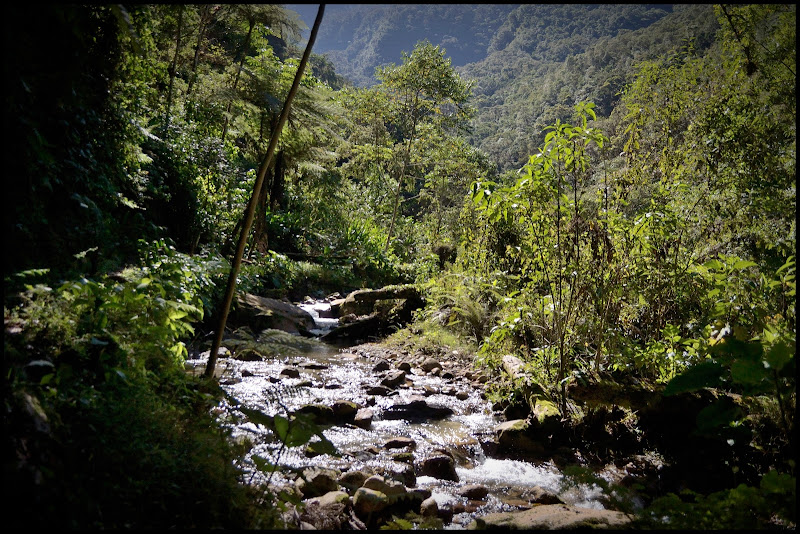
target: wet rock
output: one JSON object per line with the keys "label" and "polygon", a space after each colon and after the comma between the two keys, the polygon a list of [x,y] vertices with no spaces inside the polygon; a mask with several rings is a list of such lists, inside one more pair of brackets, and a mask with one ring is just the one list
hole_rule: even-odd
{"label": "wet rock", "polygon": [[302,369],[317,370],[321,370],[328,369],[330,365],[314,362],[304,362],[299,365]]}
{"label": "wet rock", "polygon": [[463,391],[458,391],[455,396],[458,400],[467,400],[469,397],[469,393],[466,391],[461,390]]}
{"label": "wet rock", "polygon": [[373,372],[378,372],[387,371],[391,369],[391,365],[386,361],[385,360],[381,360],[372,368]]}
{"label": "wet rock", "polygon": [[276,329],[291,333],[306,334],[315,327],[315,322],[310,313],[291,303],[265,297],[245,293],[237,295],[236,305],[231,311],[229,321],[230,325],[244,325],[255,331],[261,331],[267,329]]}
{"label": "wet rock", "polygon": [[564,504],[562,500],[554,493],[538,486],[536,486],[527,491],[527,496],[530,502],[538,504]]}
{"label": "wet rock", "polygon": [[300,376],[300,372],[298,369],[294,368],[283,368],[279,374],[280,376],[284,376],[290,378],[296,378]]}
{"label": "wet rock", "polygon": [[382,492],[388,497],[390,497],[405,494],[407,491],[405,485],[397,481],[387,480],[382,476],[377,475],[373,475],[366,479],[362,487]]}
{"label": "wet rock", "polygon": [[440,362],[433,358],[427,358],[420,364],[420,368],[429,373],[436,368],[443,368]]}
{"label": "wet rock", "polygon": [[337,423],[341,424],[344,423],[351,423],[354,421],[360,407],[354,402],[346,400],[336,400],[331,403],[331,409],[333,413],[333,416]]}
{"label": "wet rock", "polygon": [[396,368],[398,369],[405,372],[410,372],[411,370],[411,364],[405,361],[404,361],[397,363]]}
{"label": "wet rock", "polygon": [[383,416],[384,420],[396,420],[401,419],[413,422],[421,422],[446,418],[454,413],[452,409],[448,407],[428,404],[426,400],[422,398],[417,398],[405,404],[396,404],[384,411]]}
{"label": "wet rock", "polygon": [[467,514],[474,514],[480,507],[485,505],[487,502],[480,500],[469,500],[464,503],[455,503],[453,506],[453,512],[456,514],[466,513]]}
{"label": "wet rock", "polygon": [[381,386],[372,386],[366,389],[366,393],[369,395],[382,396],[386,396],[393,390],[385,386],[379,385]]}
{"label": "wet rock", "polygon": [[404,463],[413,464],[414,458],[413,453],[409,452],[403,452],[397,453],[392,455],[392,459],[395,461]]}
{"label": "wet rock", "polygon": [[475,484],[471,484],[462,487],[458,490],[458,494],[469,499],[474,500],[482,500],[486,498],[489,492],[488,488],[482,485]]}
{"label": "wet rock", "polygon": [[419,468],[422,475],[444,480],[459,481],[459,478],[455,470],[455,463],[453,458],[444,454],[440,454],[426,458],[422,462]]}
{"label": "wet rock", "polygon": [[357,411],[352,423],[356,426],[365,430],[370,428],[372,421],[374,417],[374,411],[368,408],[362,408]]}
{"label": "wet rock", "polygon": [[311,415],[313,422],[318,425],[329,425],[334,424],[336,419],[333,408],[323,404],[314,403],[310,404],[306,404],[302,406],[295,411],[295,414],[307,414]]}
{"label": "wet rock", "polygon": [[393,389],[405,383],[406,379],[406,374],[403,370],[398,370],[388,373],[387,375],[381,382],[382,386]]}
{"label": "wet rock", "polygon": [[513,512],[493,513],[477,518],[469,525],[468,530],[547,530],[608,529],[621,529],[628,525],[629,520],[623,513],[609,510],[601,510],[571,507],[561,504],[535,506],[528,510]]}
{"label": "wet rock", "polygon": [[387,495],[377,490],[362,487],[357,489],[353,497],[353,507],[357,515],[363,519],[369,517],[369,515],[375,512],[379,512],[389,506],[389,501]]}
{"label": "wet rock", "polygon": [[414,449],[416,446],[416,441],[411,438],[403,437],[398,437],[388,440],[384,445],[385,448],[390,449],[403,448],[407,448]]}
{"label": "wet rock", "polygon": [[349,471],[339,477],[338,482],[344,488],[351,494],[355,493],[356,490],[361,487],[370,475],[362,471]]}
{"label": "wet rock", "polygon": [[423,501],[420,506],[420,515],[424,517],[437,517],[439,513],[439,509],[437,501],[433,497],[429,497]]}
{"label": "wet rock", "polygon": [[301,478],[298,479],[295,484],[296,489],[301,493],[304,498],[319,497],[327,493],[339,490],[338,482],[339,474],[337,471],[330,469],[311,468],[304,471]]}

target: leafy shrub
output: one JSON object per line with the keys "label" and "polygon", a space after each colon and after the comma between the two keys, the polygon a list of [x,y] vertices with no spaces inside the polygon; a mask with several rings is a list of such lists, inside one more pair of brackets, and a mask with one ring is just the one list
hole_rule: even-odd
{"label": "leafy shrub", "polygon": [[23,461],[5,465],[10,484],[14,485],[12,526],[40,526],[71,528],[159,528],[224,527],[255,528],[275,524],[269,508],[254,510],[248,489],[241,484],[233,460],[239,454],[214,420],[210,409],[222,395],[218,387],[191,379],[184,371],[185,342],[193,333],[193,325],[204,316],[204,297],[215,288],[214,279],[227,270],[221,262],[178,254],[162,242],[143,246],[143,265],[99,280],[72,280],[55,289],[41,285],[31,286],[11,309],[4,309],[7,335],[4,341],[8,386],[5,390],[7,439],[10,447]]}

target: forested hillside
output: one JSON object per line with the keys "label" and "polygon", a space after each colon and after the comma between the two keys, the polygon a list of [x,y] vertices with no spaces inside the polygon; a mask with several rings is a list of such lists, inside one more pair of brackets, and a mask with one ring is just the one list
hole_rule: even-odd
{"label": "forested hillside", "polygon": [[[11,528],[299,528],[297,495],[258,485],[241,468],[248,444],[231,438],[219,418],[226,395],[216,378],[214,337],[241,334],[224,327],[233,294],[271,297],[285,304],[372,288],[413,296],[419,307],[370,340],[469,354],[473,366],[489,376],[485,394],[503,416],[546,426],[545,439],[578,438],[590,429],[627,436],[625,468],[655,456],[676,475],[655,484],[612,485],[597,478],[608,506],[623,511],[633,527],[657,529],[796,528],[796,7],[792,5],[385,5],[321,11],[320,48],[307,42],[310,20],[279,4],[12,4],[4,18],[5,67],[4,314],[4,484]],[[304,447],[312,436],[325,437],[316,425],[289,432],[288,421],[249,412],[284,447]],[[204,376],[186,373],[187,360],[204,353]],[[644,414],[656,405],[673,408],[648,421]],[[592,458],[601,463],[616,453],[614,443]],[[394,525],[420,526],[420,518],[412,515]],[[270,474],[280,467],[258,462],[254,469]]]}
{"label": "forested hillside", "polygon": [[[367,87],[376,84],[374,73],[377,67],[396,62],[402,51],[409,52],[418,40],[426,39],[443,49],[458,73],[474,84],[472,103],[476,109],[472,133],[467,137],[471,144],[486,153],[504,170],[518,169],[543,141],[542,129],[557,119],[568,121],[575,104],[582,101],[594,102],[602,116],[607,117],[618,101],[620,91],[635,73],[634,66],[641,61],[654,58],[689,44],[700,52],[709,46],[718,27],[711,5],[629,4],[592,5],[588,4],[551,5],[545,4],[401,4],[361,5],[334,5],[315,49],[330,60],[338,74],[356,86]],[[308,23],[313,19],[313,5],[296,6]]]}

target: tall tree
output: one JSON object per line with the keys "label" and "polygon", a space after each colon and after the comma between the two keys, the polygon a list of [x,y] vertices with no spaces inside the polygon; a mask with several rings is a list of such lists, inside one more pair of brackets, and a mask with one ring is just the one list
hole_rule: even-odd
{"label": "tall tree", "polygon": [[464,127],[474,112],[467,104],[471,91],[471,84],[462,80],[445,56],[445,51],[427,41],[422,41],[416,45],[411,54],[403,53],[403,64],[399,66],[391,65],[377,69],[376,76],[381,82],[380,89],[388,94],[392,103],[393,123],[397,135],[404,144],[401,169],[399,175],[392,216],[385,246],[386,251],[390,246],[401,200],[402,192],[409,169],[412,147],[417,135],[419,125],[424,121],[446,130],[457,130]]}
{"label": "tall tree", "polygon": [[216,362],[224,333],[226,323],[235,290],[238,273],[249,233],[253,220],[256,206],[264,179],[271,162],[281,131],[289,116],[289,112],[293,98],[297,92],[323,16],[325,5],[321,4],[304,53],[296,72],[292,86],[286,98],[277,126],[273,132],[266,156],[260,167],[251,198],[245,213],[239,240],[229,275],[228,283],[220,313],[218,324],[204,376],[209,379],[214,376]]}

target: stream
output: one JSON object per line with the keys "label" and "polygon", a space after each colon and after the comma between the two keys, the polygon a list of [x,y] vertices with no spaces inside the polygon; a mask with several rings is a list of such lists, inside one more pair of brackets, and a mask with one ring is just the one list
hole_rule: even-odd
{"label": "stream", "polygon": [[[385,394],[374,394],[374,388],[381,381],[377,369],[395,369],[396,362],[387,362],[381,357],[320,343],[305,350],[260,361],[243,361],[223,357],[217,365],[225,368],[220,384],[227,393],[245,406],[268,415],[284,415],[310,402],[332,406],[336,401],[347,400],[372,411],[372,422],[366,429],[352,424],[332,426],[324,430],[324,435],[337,449],[339,457],[326,454],[312,457],[304,455],[304,447],[284,448],[269,429],[251,422],[231,403],[223,402],[218,409],[222,423],[229,425],[234,438],[248,438],[254,444],[244,459],[245,476],[255,482],[266,482],[268,476],[256,470],[252,459],[254,454],[273,463],[294,468],[309,466],[337,469],[342,472],[357,470],[369,473],[385,473],[416,487],[430,490],[439,507],[454,510],[453,520],[444,528],[465,529],[476,515],[529,508],[532,495],[544,491],[558,496],[563,503],[577,507],[603,509],[599,487],[572,486],[562,489],[563,474],[552,464],[487,457],[483,445],[494,438],[494,427],[504,419],[470,382],[457,381],[448,373],[428,373],[413,367],[407,370],[405,384]],[[447,450],[455,460],[458,482],[416,474],[414,467],[437,450]],[[443,418],[412,419],[389,417],[392,408],[421,398],[429,405],[449,408],[453,413]],[[413,461],[397,459],[398,449],[386,449],[387,442],[397,438],[409,438],[416,443],[411,450]],[[322,304],[303,304],[316,320],[319,335],[335,327],[339,320],[318,317]],[[480,485],[489,490],[485,498],[472,501],[458,492],[466,485]],[[276,488],[293,483],[289,469],[272,473],[269,483]],[[204,370],[205,359],[188,360],[186,366]]]}

